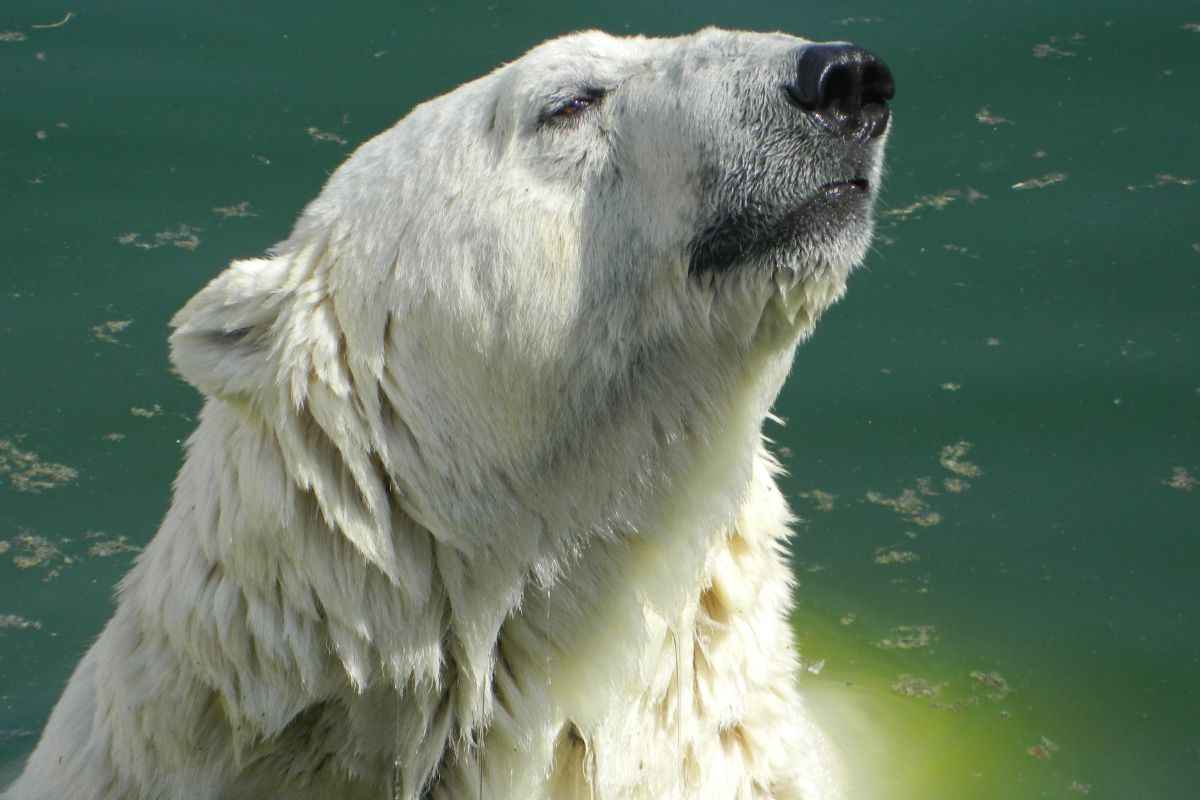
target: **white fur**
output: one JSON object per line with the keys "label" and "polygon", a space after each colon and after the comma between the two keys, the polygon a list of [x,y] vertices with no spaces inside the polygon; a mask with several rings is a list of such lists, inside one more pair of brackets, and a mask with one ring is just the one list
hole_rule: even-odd
{"label": "white fur", "polygon": [[[10,800],[312,798],[835,798],[839,786],[837,759],[797,697],[789,619],[791,585],[783,550],[790,518],[759,430],[802,338],[844,288],[847,271],[865,253],[870,218],[850,220],[815,240],[719,273],[689,275],[687,249],[713,209],[740,193],[792,205],[840,167],[819,132],[774,98],[801,39],[710,30],[673,40],[619,39],[592,32],[559,39],[415,111],[349,158],[270,258],[236,262],[178,312],[171,346],[178,371],[208,396],[163,526],[121,585],[118,611],[75,672]],[[571,123],[538,123],[557,102],[595,86],[609,93]],[[768,136],[774,121],[797,128],[794,140]],[[879,145],[871,146],[868,168],[879,179]],[[762,119],[746,128],[747,107]]]}

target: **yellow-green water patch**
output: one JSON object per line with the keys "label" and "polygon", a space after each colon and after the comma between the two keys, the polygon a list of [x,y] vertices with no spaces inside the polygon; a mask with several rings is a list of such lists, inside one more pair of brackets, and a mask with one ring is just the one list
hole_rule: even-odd
{"label": "yellow-green water patch", "polygon": [[985,663],[970,669],[971,658],[958,647],[931,648],[936,634],[926,626],[903,626],[889,638],[921,646],[876,646],[864,637],[871,626],[845,626],[841,620],[820,613],[802,612],[795,616],[797,638],[804,657],[820,659],[822,670],[802,675],[801,682],[809,708],[841,754],[848,784],[847,800],[1011,800],[1015,798],[1062,797],[1090,793],[1100,785],[1081,763],[1087,761],[1067,743],[1080,740],[1078,725],[1056,720],[1052,709],[1037,708],[1046,693],[1019,685]]}

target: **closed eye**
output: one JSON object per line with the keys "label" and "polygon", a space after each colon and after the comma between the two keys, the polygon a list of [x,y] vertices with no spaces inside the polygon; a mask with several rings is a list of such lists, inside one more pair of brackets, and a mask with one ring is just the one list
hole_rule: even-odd
{"label": "closed eye", "polygon": [[604,90],[596,88],[586,90],[580,93],[567,96],[554,102],[543,111],[539,121],[541,125],[567,126],[575,122],[589,111],[599,106],[605,94]]}

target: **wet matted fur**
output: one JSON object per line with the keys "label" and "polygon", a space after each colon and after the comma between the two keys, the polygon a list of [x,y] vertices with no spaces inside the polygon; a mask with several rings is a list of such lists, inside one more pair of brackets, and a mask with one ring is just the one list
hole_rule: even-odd
{"label": "wet matted fur", "polygon": [[[354,152],[269,257],[234,262],[175,316],[171,350],[177,370],[208,397],[161,529],[120,586],[118,611],[76,670],[23,775],[5,796],[13,800],[349,798],[835,798],[838,760],[794,690],[795,659],[788,622],[791,586],[783,549],[790,517],[760,430],[800,343],[838,296],[869,243],[884,140],[839,139],[788,103],[782,88],[804,39],[709,29],[676,39],[618,38],[592,31],[560,38],[416,110]],[[867,178],[872,192],[859,202],[824,201],[822,185]]]}

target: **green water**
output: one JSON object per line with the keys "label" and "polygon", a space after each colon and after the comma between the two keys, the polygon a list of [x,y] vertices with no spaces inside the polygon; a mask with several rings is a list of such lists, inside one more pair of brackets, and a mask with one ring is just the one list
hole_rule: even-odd
{"label": "green water", "polygon": [[821,3],[609,1],[586,10],[566,4],[458,3],[257,4],[117,2],[79,6],[63,26],[64,6],[26,0],[0,9],[0,605],[0,784],[30,749],[70,670],[111,613],[113,586],[160,521],[199,398],[168,371],[164,327],[173,311],[231,258],[256,254],[285,235],[295,215],[352,147],[412,107],[555,34],[592,25],[616,32],[676,33],[714,24],[858,41],[884,56],[897,76],[896,124],[877,246],[849,292],[802,351],[777,410],[788,422],[770,433],[788,451],[786,489],[803,520],[794,543],[804,687],[847,756],[856,799],[1193,798],[1200,789],[1200,318],[1200,54],[1200,2],[964,3]]}

